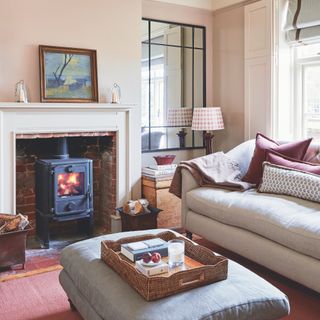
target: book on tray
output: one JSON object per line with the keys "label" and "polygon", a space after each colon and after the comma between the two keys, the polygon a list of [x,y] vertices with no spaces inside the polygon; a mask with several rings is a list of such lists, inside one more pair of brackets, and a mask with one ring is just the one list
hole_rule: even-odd
{"label": "book on tray", "polygon": [[141,257],[146,253],[150,253],[159,252],[162,257],[167,256],[168,256],[168,243],[165,241],[159,238],[154,238],[156,239],[152,239],[141,241],[135,242],[122,244],[121,247],[121,253],[125,256],[130,260],[134,262],[143,258]]}
{"label": "book on tray", "polygon": [[169,271],[169,267],[167,263],[165,262],[161,262],[161,263],[154,266],[145,266],[141,261],[137,261],[135,265],[138,270],[143,274],[147,276],[152,276],[166,273]]}

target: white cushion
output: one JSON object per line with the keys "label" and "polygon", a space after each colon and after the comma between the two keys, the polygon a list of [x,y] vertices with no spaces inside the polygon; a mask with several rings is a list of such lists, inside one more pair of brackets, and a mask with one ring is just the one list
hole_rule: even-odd
{"label": "white cushion", "polygon": [[253,189],[243,192],[201,187],[192,190],[187,193],[187,206],[193,211],[213,219],[222,223],[238,227],[251,231],[299,252],[320,259],[320,204],[288,196],[280,195],[262,194]]}

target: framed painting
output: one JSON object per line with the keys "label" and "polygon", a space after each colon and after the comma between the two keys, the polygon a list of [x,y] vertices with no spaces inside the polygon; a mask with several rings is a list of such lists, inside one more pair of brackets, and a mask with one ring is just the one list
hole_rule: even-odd
{"label": "framed painting", "polygon": [[40,77],[40,96],[41,102],[98,102],[97,66],[95,50],[47,46],[39,45]]}

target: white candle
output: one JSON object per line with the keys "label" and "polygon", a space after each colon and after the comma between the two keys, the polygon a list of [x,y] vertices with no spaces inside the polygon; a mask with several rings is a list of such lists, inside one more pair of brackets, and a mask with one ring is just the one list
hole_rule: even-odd
{"label": "white candle", "polygon": [[182,240],[171,240],[170,242],[169,240],[168,248],[169,266],[173,267],[182,265],[184,262],[184,241]]}

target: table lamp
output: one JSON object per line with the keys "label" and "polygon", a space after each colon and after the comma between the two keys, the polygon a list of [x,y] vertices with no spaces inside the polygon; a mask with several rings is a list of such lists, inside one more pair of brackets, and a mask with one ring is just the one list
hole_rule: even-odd
{"label": "table lamp", "polygon": [[216,130],[220,130],[224,129],[224,124],[220,107],[207,107],[205,108],[194,108],[193,114],[192,125],[191,129],[198,131],[203,131],[203,137],[207,155],[212,153],[212,140],[214,136],[213,134],[206,131]]}
{"label": "table lamp", "polygon": [[170,108],[168,109],[168,113],[167,120],[168,126],[177,127],[182,127],[182,128],[177,134],[179,138],[180,149],[185,147],[185,137],[187,133],[185,130],[185,127],[190,127],[192,122],[192,109],[190,108]]}

